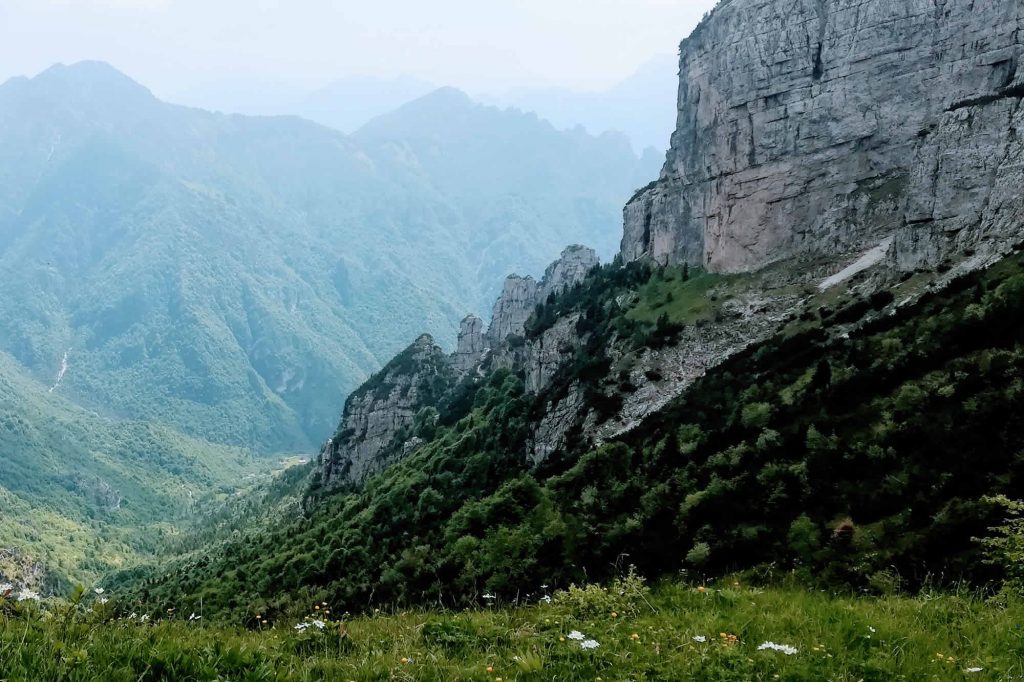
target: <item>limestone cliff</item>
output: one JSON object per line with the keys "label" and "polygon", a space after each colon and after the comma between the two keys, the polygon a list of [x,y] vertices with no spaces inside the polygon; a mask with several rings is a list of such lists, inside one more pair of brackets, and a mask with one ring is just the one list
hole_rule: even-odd
{"label": "limestone cliff", "polygon": [[318,460],[318,475],[322,486],[331,487],[357,484],[395,461],[412,435],[411,430],[416,415],[421,408],[434,404],[455,382],[454,371],[448,357],[429,335],[423,335],[347,398],[338,432],[322,447]]}
{"label": "limestone cliff", "polygon": [[487,343],[495,347],[511,336],[523,336],[526,322],[538,304],[544,301],[552,294],[556,294],[582,281],[590,271],[600,263],[594,249],[579,245],[573,245],[564,249],[559,259],[548,266],[540,283],[536,282],[533,278],[511,275],[506,279],[502,293],[496,301],[486,336]]}
{"label": "limestone cliff", "polygon": [[487,348],[487,341],[485,337],[483,320],[471,313],[461,321],[457,342],[456,350],[452,357],[452,364],[455,370],[461,373],[468,372],[479,364]]}
{"label": "limestone cliff", "polygon": [[793,256],[833,256],[865,249],[892,235],[889,260],[901,268],[931,266],[964,249],[986,249],[1000,243],[1024,218],[1019,189],[1024,185],[1020,131],[1024,120],[1024,2],[1007,0],[726,0],[681,44],[677,126],[660,179],[634,197],[626,207],[622,252],[626,260],[648,257],[660,263],[701,265],[718,272],[746,271]]}

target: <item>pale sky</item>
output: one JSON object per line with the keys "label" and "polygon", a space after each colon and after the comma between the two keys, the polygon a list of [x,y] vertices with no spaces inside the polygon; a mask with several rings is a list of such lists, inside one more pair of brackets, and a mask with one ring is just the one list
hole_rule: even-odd
{"label": "pale sky", "polygon": [[715,0],[345,0],[0,0],[0,82],[14,75],[34,75],[56,62],[71,63],[85,59],[105,60],[164,97],[220,81],[263,81],[300,88],[316,88],[336,78],[359,75],[383,77],[406,75],[470,90],[496,92],[520,86],[562,86],[580,90],[603,89],[626,77],[641,64],[658,55],[672,54]]}

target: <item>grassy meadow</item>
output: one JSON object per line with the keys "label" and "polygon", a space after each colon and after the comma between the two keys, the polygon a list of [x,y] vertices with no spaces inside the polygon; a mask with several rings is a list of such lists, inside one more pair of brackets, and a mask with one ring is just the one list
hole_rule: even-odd
{"label": "grassy meadow", "polygon": [[504,605],[482,597],[480,609],[457,612],[418,610],[352,616],[329,613],[325,605],[313,604],[305,621],[269,622],[256,613],[247,627],[217,625],[214,614],[126,614],[115,596],[88,591],[65,602],[7,601],[0,609],[0,680],[93,680],[134,682],[149,680],[246,680],[331,681],[409,680],[501,682],[516,680],[831,680],[836,682],[882,680],[1010,680],[1024,676],[1024,603],[987,601],[967,591],[879,597],[832,595],[795,586],[760,588],[732,578],[706,585],[662,584],[649,591],[638,578],[625,578],[605,587],[576,588],[542,597],[529,606]]}

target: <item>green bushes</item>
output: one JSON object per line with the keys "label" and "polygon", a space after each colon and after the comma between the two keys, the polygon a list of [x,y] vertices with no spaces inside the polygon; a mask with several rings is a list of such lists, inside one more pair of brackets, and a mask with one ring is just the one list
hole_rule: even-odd
{"label": "green bushes", "polygon": [[634,567],[630,567],[628,574],[616,578],[607,586],[588,584],[581,586],[572,583],[567,589],[555,592],[553,599],[554,603],[563,608],[577,620],[587,620],[611,616],[613,618],[638,616],[642,608],[649,608],[653,610],[649,600],[650,591],[643,577],[637,574]]}

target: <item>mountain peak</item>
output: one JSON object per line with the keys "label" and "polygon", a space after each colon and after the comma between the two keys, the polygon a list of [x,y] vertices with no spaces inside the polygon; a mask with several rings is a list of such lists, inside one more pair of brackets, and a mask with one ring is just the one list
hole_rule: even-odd
{"label": "mountain peak", "polygon": [[420,137],[424,130],[450,129],[455,122],[473,116],[475,111],[487,109],[483,105],[479,105],[464,92],[454,87],[442,87],[409,102],[390,112],[372,119],[355,134],[370,138],[379,136]]}
{"label": "mountain peak", "polygon": [[48,89],[59,89],[64,94],[104,98],[114,96],[122,98],[128,96],[138,99],[155,99],[150,90],[135,81],[108,63],[100,61],[86,60],[67,65],[59,63],[52,66],[32,78],[30,82]]}
{"label": "mountain peak", "polygon": [[472,99],[463,91],[455,87],[449,86],[443,86],[409,103],[410,105],[419,104],[469,105],[473,103]]}

